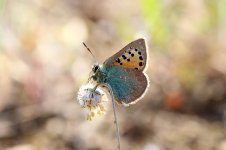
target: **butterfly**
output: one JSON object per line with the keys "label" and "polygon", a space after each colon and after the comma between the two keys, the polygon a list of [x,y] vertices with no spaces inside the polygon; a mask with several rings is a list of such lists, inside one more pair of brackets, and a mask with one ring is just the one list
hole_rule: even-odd
{"label": "butterfly", "polygon": [[148,59],[148,53],[146,45],[144,39],[137,39],[127,45],[115,54],[109,58],[102,64],[94,64],[92,68],[92,74],[91,78],[99,84],[108,85],[111,90],[115,100],[120,104],[127,106],[131,104],[134,104],[142,98],[145,94],[148,88],[149,84],[149,80],[147,75],[145,71],[148,65],[147,61]]}

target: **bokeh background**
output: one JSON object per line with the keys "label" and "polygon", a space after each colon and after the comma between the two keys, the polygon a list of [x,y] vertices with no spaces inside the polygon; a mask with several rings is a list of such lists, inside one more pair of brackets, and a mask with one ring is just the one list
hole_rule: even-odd
{"label": "bokeh background", "polygon": [[221,0],[132,0],[45,0],[0,0],[0,150],[112,150],[116,148],[115,128],[113,122],[114,118],[110,102],[105,116],[97,118],[92,121],[87,121],[85,112],[79,105],[76,99],[78,88],[87,81],[92,65],[95,61],[83,46],[81,42],[86,42],[96,56],[99,62],[103,62],[107,58],[115,53],[128,43],[140,37],[146,38],[149,48],[150,58],[147,73],[150,78],[150,88],[145,97],[137,104],[127,108],[121,106],[117,107],[122,145],[123,150],[226,150],[226,37],[226,14],[225,10],[226,2]]}

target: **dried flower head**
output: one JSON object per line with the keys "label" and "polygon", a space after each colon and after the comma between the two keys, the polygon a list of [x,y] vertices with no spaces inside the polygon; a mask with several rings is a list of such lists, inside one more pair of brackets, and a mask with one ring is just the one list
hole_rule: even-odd
{"label": "dried flower head", "polygon": [[78,96],[77,98],[79,103],[83,108],[87,108],[89,112],[88,111],[87,120],[92,120],[94,117],[103,115],[104,113],[105,115],[105,110],[104,103],[102,103],[107,101],[106,93],[105,95],[104,91],[99,88],[99,87],[95,89],[95,85],[91,84],[85,84],[87,85],[82,85],[80,89],[79,88]]}

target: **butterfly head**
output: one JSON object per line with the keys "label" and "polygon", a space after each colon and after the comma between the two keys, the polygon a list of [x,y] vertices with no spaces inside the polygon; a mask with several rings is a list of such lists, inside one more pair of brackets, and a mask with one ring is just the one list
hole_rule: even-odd
{"label": "butterfly head", "polygon": [[91,78],[95,81],[97,81],[98,77],[99,72],[98,74],[99,71],[100,73],[100,64],[96,63],[92,66],[92,70],[90,78]]}
{"label": "butterfly head", "polygon": [[95,74],[100,67],[101,66],[97,63],[95,63],[92,67],[92,72]]}

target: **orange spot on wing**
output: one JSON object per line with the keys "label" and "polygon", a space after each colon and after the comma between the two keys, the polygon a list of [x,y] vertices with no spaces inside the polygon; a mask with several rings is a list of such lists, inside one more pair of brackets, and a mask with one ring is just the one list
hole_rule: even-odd
{"label": "orange spot on wing", "polygon": [[[120,61],[121,62],[116,61],[112,64],[116,66],[121,66],[127,68],[131,68],[133,69],[138,68],[138,70],[142,70],[144,67],[144,62],[143,58],[142,61],[139,57],[141,56],[134,50],[129,51],[131,52],[131,54],[127,53],[126,53],[119,57]],[[139,65],[141,62],[142,66]]]}

